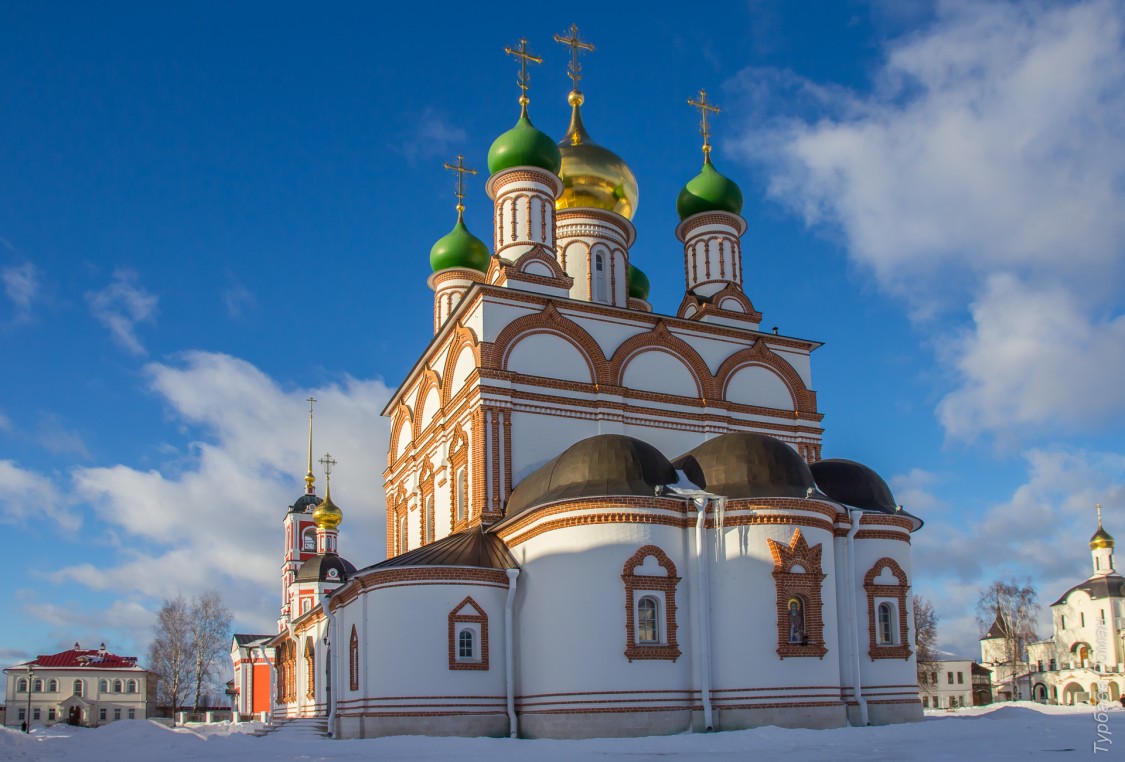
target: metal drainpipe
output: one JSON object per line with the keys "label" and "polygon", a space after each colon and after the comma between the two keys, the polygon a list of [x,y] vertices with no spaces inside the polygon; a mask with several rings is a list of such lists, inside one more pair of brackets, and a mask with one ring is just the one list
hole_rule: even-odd
{"label": "metal drainpipe", "polygon": [[863,726],[869,725],[867,702],[862,694],[861,666],[858,625],[857,624],[858,604],[857,600],[858,592],[855,585],[855,563],[854,538],[859,528],[861,511],[849,508],[848,511],[852,524],[847,536],[848,565],[849,613],[849,630],[853,643],[853,692],[860,709],[861,721]]}
{"label": "metal drainpipe", "polygon": [[510,738],[518,738],[518,718],[515,710],[514,693],[514,652],[513,631],[514,601],[519,573],[519,569],[506,569],[509,584],[505,606],[505,658],[506,680],[506,704],[510,727]]}
{"label": "metal drainpipe", "polygon": [[331,678],[332,690],[330,696],[327,691],[328,686],[325,686],[326,692],[326,710],[328,726],[328,732],[331,737],[335,737],[334,727],[335,709],[339,687],[338,660],[338,648],[335,647],[338,642],[338,627],[336,617],[329,609],[329,596],[322,597],[321,607],[329,623],[327,641],[328,652],[325,658],[329,660],[327,665]]}
{"label": "metal drainpipe", "polygon": [[704,545],[705,520],[708,498],[696,497],[693,501],[698,511],[696,525],[696,553],[699,570],[697,577],[697,588],[699,599],[697,610],[698,622],[701,683],[701,695],[703,707],[705,728],[708,733],[714,730],[712,715],[711,696],[711,669],[709,643],[710,639],[709,622],[710,618],[707,575],[708,567]]}

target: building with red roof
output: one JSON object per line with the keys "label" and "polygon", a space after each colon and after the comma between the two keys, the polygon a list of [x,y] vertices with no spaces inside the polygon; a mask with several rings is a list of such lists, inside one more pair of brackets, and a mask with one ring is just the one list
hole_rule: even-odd
{"label": "building with red roof", "polygon": [[50,725],[61,722],[77,725],[96,726],[123,719],[144,719],[155,706],[155,680],[148,671],[138,665],[136,656],[122,656],[108,652],[103,642],[97,649],[83,649],[76,642],[72,648],[58,653],[37,656],[34,660],[5,668],[7,709],[5,723],[10,727],[22,727],[25,722],[35,725]]}

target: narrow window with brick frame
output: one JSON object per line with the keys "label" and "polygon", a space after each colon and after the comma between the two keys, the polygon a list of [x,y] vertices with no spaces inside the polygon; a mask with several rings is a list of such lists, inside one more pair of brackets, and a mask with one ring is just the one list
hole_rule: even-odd
{"label": "narrow window with brick frame", "polygon": [[359,641],[355,625],[353,625],[351,631],[349,646],[349,684],[350,690],[355,691],[359,690]]}
{"label": "narrow window with brick frame", "polygon": [[676,661],[681,654],[677,641],[676,606],[676,589],[680,580],[673,562],[662,549],[654,545],[646,545],[637,550],[624,564],[622,576],[625,590],[625,618],[626,640],[625,655],[631,662],[637,660],[665,660]]}
{"label": "narrow window with brick frame", "polygon": [[315,698],[315,656],[314,649],[311,637],[307,637],[304,654],[307,678],[306,693],[306,697],[311,700]]}
{"label": "narrow window with brick frame", "polygon": [[864,587],[868,601],[869,658],[874,659],[909,659],[912,653],[909,642],[906,601],[909,585],[906,573],[894,559],[885,557],[878,560],[864,576]]}
{"label": "narrow window with brick frame", "polygon": [[777,654],[782,658],[809,657],[822,658],[827,652],[824,639],[822,584],[826,577],[821,566],[822,545],[809,546],[800,528],[796,528],[788,545],[770,539],[766,539],[774,561],[773,575],[776,590]]}
{"label": "narrow window with brick frame", "polygon": [[472,517],[471,495],[469,489],[469,454],[468,439],[463,429],[457,429],[454,433],[450,448],[449,458],[451,471],[453,477],[450,481],[450,503],[452,532],[457,532],[467,528],[469,521]]}
{"label": "narrow window with brick frame", "polygon": [[419,513],[419,546],[425,545],[433,535],[432,519],[434,495],[434,486],[435,480],[434,471],[430,463],[426,462],[422,468],[419,481],[420,494]]}
{"label": "narrow window with brick frame", "polygon": [[489,651],[488,618],[486,612],[470,595],[464,599],[448,614],[448,648],[449,670],[489,670]]}

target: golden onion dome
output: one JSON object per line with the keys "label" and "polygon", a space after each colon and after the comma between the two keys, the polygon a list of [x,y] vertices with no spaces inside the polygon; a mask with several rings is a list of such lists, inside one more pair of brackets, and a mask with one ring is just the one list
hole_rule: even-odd
{"label": "golden onion dome", "polygon": [[324,499],[314,510],[312,514],[313,520],[319,529],[332,530],[337,529],[341,522],[343,515],[341,509],[331,501],[330,487],[326,489],[326,494]]}
{"label": "golden onion dome", "polygon": [[571,91],[568,101],[572,107],[572,118],[565,137],[559,144],[562,160],[559,172],[564,188],[556,203],[556,209],[583,208],[602,209],[615,212],[630,220],[635,215],[638,201],[638,186],[634,175],[629,167],[617,154],[593,142],[584,128],[580,112],[584,97],[580,91]]}
{"label": "golden onion dome", "polygon": [[1100,522],[1098,528],[1092,537],[1090,543],[1090,549],[1114,548],[1114,538],[1102,528]]}

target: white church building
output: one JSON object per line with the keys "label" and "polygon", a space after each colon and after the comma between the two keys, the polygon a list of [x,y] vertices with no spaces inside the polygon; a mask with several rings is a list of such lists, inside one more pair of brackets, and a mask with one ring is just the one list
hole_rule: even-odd
{"label": "white church building", "polygon": [[[526,46],[521,42],[521,114],[489,150],[487,190],[494,212],[491,248],[467,231],[460,192],[456,225],[431,250],[434,336],[383,411],[392,421],[386,468],[386,560],[357,568],[337,555],[341,509],[315,495],[311,458],[306,493],[286,512],[282,611],[276,636],[238,636],[231,650],[245,665],[239,701],[259,707],[249,692],[268,690],[273,718],[324,717],[340,739],[408,734],[575,738],[661,734],[769,725],[818,728],[921,720],[913,647],[911,537],[922,521],[898,507],[886,483],[870,468],[846,459],[821,459],[822,418],[812,380],[813,340],[760,330],[762,318],[745,290],[741,190],[711,162],[708,121],[714,110],[701,91],[705,161],[677,201],[685,277],[683,298],[675,315],[655,314],[647,301],[648,282],[631,257],[639,189],[625,161],[590,138],[582,121],[583,94],[574,85],[570,127],[559,142],[533,126],[528,115]],[[276,666],[269,687],[254,679],[254,659]],[[580,41],[570,38],[576,73]]]}

